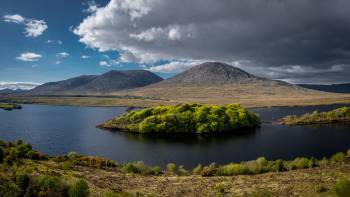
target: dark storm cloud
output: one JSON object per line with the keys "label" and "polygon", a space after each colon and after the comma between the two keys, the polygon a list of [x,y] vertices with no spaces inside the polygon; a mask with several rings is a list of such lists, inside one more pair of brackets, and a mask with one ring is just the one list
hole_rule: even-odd
{"label": "dark storm cloud", "polygon": [[350,58],[350,1],[345,0],[202,0],[113,0],[105,7],[99,8],[82,22],[74,31],[80,37],[80,41],[91,47],[101,50],[115,50],[122,53],[120,60],[125,61],[144,63],[150,63],[165,59],[176,63],[150,68],[159,71],[171,71],[180,62],[190,65],[197,61],[214,60],[229,62],[237,64],[250,70],[255,74],[297,82],[308,82],[307,79],[327,83],[348,81]]}

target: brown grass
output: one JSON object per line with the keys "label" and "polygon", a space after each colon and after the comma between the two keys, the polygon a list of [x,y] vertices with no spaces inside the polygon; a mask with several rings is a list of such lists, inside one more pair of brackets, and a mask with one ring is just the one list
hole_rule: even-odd
{"label": "brown grass", "polygon": [[[59,174],[63,176],[84,177],[88,182],[91,190],[92,196],[99,196],[108,189],[136,194],[137,193],[147,194],[155,196],[169,196],[173,197],[192,196],[247,196],[255,192],[268,192],[273,194],[273,196],[333,196],[331,192],[320,193],[317,191],[320,185],[328,189],[332,188],[338,179],[345,177],[350,179],[350,165],[347,163],[340,165],[332,165],[325,167],[321,172],[320,168],[316,168],[275,173],[268,173],[257,175],[244,175],[224,177],[202,177],[197,175],[185,176],[172,176],[168,175],[156,176],[147,176],[131,174],[127,174],[117,171],[103,170],[84,167],[75,167],[70,171],[65,171],[61,169],[60,164],[49,161],[32,163],[37,174],[48,173]],[[319,179],[322,171],[322,179]]]}

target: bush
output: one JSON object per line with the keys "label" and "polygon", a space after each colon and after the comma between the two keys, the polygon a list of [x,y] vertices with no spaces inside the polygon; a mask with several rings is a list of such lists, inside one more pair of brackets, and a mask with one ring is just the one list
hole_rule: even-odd
{"label": "bush", "polygon": [[345,158],[345,154],[341,152],[334,154],[331,159],[333,162],[338,163],[343,163]]}
{"label": "bush", "polygon": [[113,191],[110,190],[104,193],[104,197],[122,197],[122,195],[120,195],[117,193]]}
{"label": "bush", "polygon": [[350,195],[350,181],[346,179],[342,179],[340,180],[336,183],[336,184],[334,188],[334,192],[336,196],[341,197],[349,197]]}
{"label": "bush", "polygon": [[172,174],[173,175],[177,173],[177,168],[176,164],[172,163],[168,163],[170,164],[167,164],[166,168],[168,173]]}
{"label": "bush", "polygon": [[80,179],[70,187],[68,192],[69,196],[70,197],[85,197],[89,196],[89,189],[88,185],[86,181],[82,179]]}
{"label": "bush", "polygon": [[199,164],[193,169],[192,173],[198,175],[200,175],[202,170],[202,168],[201,164]]}

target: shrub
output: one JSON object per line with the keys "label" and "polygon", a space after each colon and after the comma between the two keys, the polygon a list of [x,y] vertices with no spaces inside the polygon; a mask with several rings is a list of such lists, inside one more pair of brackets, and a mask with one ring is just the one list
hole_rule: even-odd
{"label": "shrub", "polygon": [[70,187],[68,192],[69,196],[70,197],[87,197],[89,194],[89,189],[88,185],[86,181],[82,179],[80,179]]}
{"label": "shrub", "polygon": [[110,190],[104,193],[104,197],[122,197],[122,195],[120,195],[117,193],[113,191]]}
{"label": "shrub", "polygon": [[339,180],[336,184],[334,188],[334,193],[337,195],[335,196],[342,197],[346,197],[350,196],[350,181],[346,179],[343,179]]}
{"label": "shrub", "polygon": [[343,163],[343,162],[345,158],[345,154],[341,152],[334,154],[331,159],[333,162],[338,163]]}
{"label": "shrub", "polygon": [[206,166],[202,169],[201,174],[203,176],[211,176],[215,175],[217,171],[217,167],[215,163],[212,163],[208,166]]}
{"label": "shrub", "polygon": [[193,171],[193,174],[200,175],[202,170],[202,168],[201,164],[199,164],[193,169],[192,173]]}
{"label": "shrub", "polygon": [[65,171],[71,170],[72,168],[72,163],[70,162],[64,162],[62,165],[62,169]]}
{"label": "shrub", "polygon": [[80,155],[78,153],[74,152],[69,152],[67,155],[69,158],[70,159],[75,160],[73,159],[77,159]]}
{"label": "shrub", "polygon": [[168,163],[170,164],[167,164],[166,169],[167,169],[167,173],[168,171],[169,173],[174,175],[175,174],[177,173],[177,168],[176,164],[172,163]]}

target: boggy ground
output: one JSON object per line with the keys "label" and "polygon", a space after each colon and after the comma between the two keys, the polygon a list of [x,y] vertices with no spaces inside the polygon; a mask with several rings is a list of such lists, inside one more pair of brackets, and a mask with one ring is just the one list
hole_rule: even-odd
{"label": "boggy ground", "polygon": [[[34,170],[33,173],[44,174],[53,174],[68,177],[84,178],[88,182],[91,194],[91,196],[102,196],[105,191],[109,189],[116,191],[129,193],[136,196],[139,194],[154,196],[215,196],[335,196],[331,189],[340,178],[350,178],[350,163],[328,165],[321,168],[316,168],[290,171],[286,172],[275,172],[256,175],[220,176],[210,177],[203,177],[199,175],[179,176],[168,175],[154,176],[149,176],[125,173],[117,170],[105,170],[86,167],[76,166],[69,170],[63,170],[60,163],[49,161],[29,161]],[[318,192],[321,184],[324,189],[330,191]]]}

